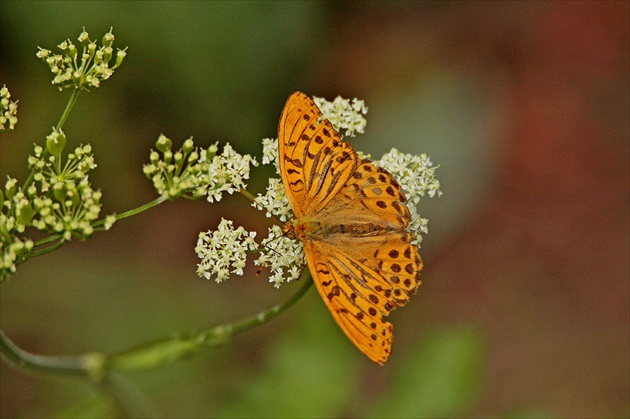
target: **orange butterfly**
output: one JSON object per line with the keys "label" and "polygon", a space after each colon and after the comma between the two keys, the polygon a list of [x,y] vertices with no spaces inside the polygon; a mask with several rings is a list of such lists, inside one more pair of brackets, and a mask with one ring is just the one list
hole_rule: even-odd
{"label": "orange butterfly", "polygon": [[396,307],[405,305],[421,283],[419,273],[423,267],[418,247],[410,243],[413,237],[405,230],[410,220],[410,213],[400,186],[387,171],[359,158],[349,143],[343,141],[327,119],[321,119],[322,113],[311,99],[301,92],[295,92],[288,98],[279,122],[278,135],[280,172],[285,191],[295,217],[284,225],[284,231],[287,236],[301,240],[310,271],[319,292],[337,323],[352,342],[373,361],[382,365],[390,356],[394,326],[383,319]]}

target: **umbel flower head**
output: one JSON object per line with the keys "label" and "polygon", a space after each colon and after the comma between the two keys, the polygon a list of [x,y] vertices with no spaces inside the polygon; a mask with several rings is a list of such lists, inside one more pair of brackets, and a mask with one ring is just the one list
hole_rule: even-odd
{"label": "umbel flower head", "polygon": [[[54,76],[52,83],[61,89],[70,88],[89,90],[99,87],[101,82],[111,77],[115,69],[121,65],[126,55],[126,49],[122,50],[118,49],[114,56],[113,43],[115,38],[111,30],[102,37],[102,45],[98,46],[97,41],[90,39],[88,34],[84,29],[78,38],[79,48],[69,39],[58,45],[59,53],[55,54],[47,49],[40,48],[36,55],[47,64]],[[114,64],[110,64],[115,57]]]}
{"label": "umbel flower head", "polygon": [[157,193],[171,201],[181,196],[191,199],[195,199],[206,195],[209,202],[220,201],[224,192],[232,193],[246,188],[246,182],[250,176],[250,166],[257,166],[257,161],[249,155],[241,155],[234,150],[229,143],[224,146],[222,152],[218,154],[218,147],[216,143],[206,149],[195,147],[192,139],[187,139],[179,150],[173,150],[173,141],[161,134],[156,143],[156,151],[150,151],[150,163],[143,166],[143,173],[152,181]]}
{"label": "umbel flower head", "polygon": [[[197,273],[207,279],[213,278],[218,282],[222,282],[232,274],[242,275],[246,254],[257,252],[259,255],[254,265],[270,269],[269,281],[279,288],[282,283],[298,279],[304,270],[305,260],[302,243],[291,239],[284,234],[280,226],[274,225],[268,229],[267,236],[258,244],[253,240],[257,235],[240,227],[234,230],[233,223],[223,219],[217,230],[201,233],[195,250],[201,261],[198,265]],[[425,194],[431,197],[441,195],[440,185],[435,175],[436,168],[427,155],[414,156],[393,149],[379,160],[372,163],[389,171],[397,180],[408,198],[411,217],[408,229],[414,238],[415,244],[420,244],[423,233],[427,233],[427,220],[418,214],[416,205]],[[352,101],[338,97],[332,102],[327,102],[320,98],[314,99],[326,119],[330,121],[335,129],[347,136],[353,136],[364,131],[366,124],[364,115],[368,111],[363,102],[356,99]],[[270,178],[266,191],[253,199],[253,207],[265,212],[266,217],[275,217],[284,223],[294,217],[285,193],[283,185],[279,178]],[[262,140],[263,154],[262,163],[274,165],[277,174],[279,174],[277,139],[266,138]],[[227,161],[210,169],[209,176],[218,180],[210,183],[214,189],[218,183],[226,190],[244,190],[244,184],[230,184],[222,169]],[[249,168],[254,160],[250,156],[243,157],[233,152],[229,167]],[[233,176],[234,181],[239,181],[243,176]]]}
{"label": "umbel flower head", "polygon": [[[65,156],[62,152],[67,140],[61,129],[54,129],[46,140],[46,148],[36,145],[33,154],[28,157],[28,166],[32,173],[32,180],[19,187],[17,179],[9,177],[0,193],[0,282],[15,272],[17,263],[35,247],[31,239],[18,236],[25,233],[28,227],[56,236],[62,241],[67,241],[73,238],[88,239],[94,232],[94,222],[98,220],[102,205],[101,200],[102,192],[93,189],[89,180],[89,174],[96,166],[92,150],[90,145],[80,145]],[[107,216],[103,229],[109,229],[115,221],[115,216]]]}

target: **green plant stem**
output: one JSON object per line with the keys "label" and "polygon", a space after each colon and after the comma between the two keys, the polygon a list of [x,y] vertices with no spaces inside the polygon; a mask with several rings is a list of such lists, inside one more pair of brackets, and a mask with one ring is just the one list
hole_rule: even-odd
{"label": "green plant stem", "polygon": [[98,353],[89,353],[77,356],[58,357],[37,355],[26,352],[13,343],[5,334],[0,331],[0,353],[3,359],[18,369],[62,375],[82,376],[96,382],[100,382],[108,377],[112,372],[116,372],[151,369],[174,362],[197,352],[204,346],[214,346],[225,343],[238,334],[265,323],[286,310],[306,294],[312,283],[310,275],[295,293],[285,301],[257,314],[232,323],[217,326],[190,334],[180,334],[122,352],[110,355]]}
{"label": "green plant stem", "polygon": [[[81,89],[75,88],[72,92],[71,96],[64,110],[56,127],[56,129],[61,129],[65,123],[69,116],[73,107],[77,101]],[[32,170],[24,183],[23,189],[26,190],[30,185],[32,181],[34,176],[34,172]],[[46,147],[44,147],[43,158],[48,154]],[[57,159],[56,164],[60,164]]]}
{"label": "green plant stem", "polygon": [[[161,195],[160,197],[137,208],[124,212],[120,214],[116,214],[116,221],[118,221],[138,214],[154,207],[168,200],[168,198]],[[105,224],[106,219],[104,218],[93,223],[93,227],[97,227]]]}
{"label": "green plant stem", "polygon": [[[55,250],[67,242],[62,239],[63,235],[62,233],[57,233],[40,240],[35,243],[35,248],[38,248],[49,243],[58,241],[52,245],[40,250],[30,252],[20,263],[22,263],[29,259],[49,253]],[[139,207],[117,215],[116,216],[117,221],[140,213],[156,206],[166,201],[167,197],[160,197],[152,201]],[[106,221],[106,218],[94,222],[93,227],[97,228],[104,225]],[[105,230],[102,228],[98,230]]]}
{"label": "green plant stem", "polygon": [[86,372],[87,364],[85,356],[81,356],[75,357],[71,356],[67,357],[45,356],[37,355],[29,353],[23,350],[16,345],[0,330],[0,350],[3,358],[18,369],[59,374],[83,376]]}
{"label": "green plant stem", "polygon": [[[61,235],[55,235],[58,241],[52,245],[49,246],[43,249],[38,250],[30,252],[25,259],[25,260],[44,255],[53,251],[62,246],[65,242],[61,239]],[[35,247],[39,247],[45,243],[36,242]],[[47,242],[51,242],[48,239]]]}
{"label": "green plant stem", "polygon": [[70,113],[78,98],[80,92],[80,88],[73,88],[71,96],[61,116],[56,128],[60,130],[65,123]]}
{"label": "green plant stem", "polygon": [[255,202],[255,197],[250,193],[246,190],[242,188],[240,189],[240,193],[249,199],[250,201]]}

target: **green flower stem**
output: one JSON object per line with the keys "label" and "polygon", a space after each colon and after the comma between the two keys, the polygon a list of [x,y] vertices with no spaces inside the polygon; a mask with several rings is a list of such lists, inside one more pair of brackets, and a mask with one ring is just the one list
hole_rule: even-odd
{"label": "green flower stem", "polygon": [[[61,129],[64,124],[69,116],[71,111],[77,100],[80,92],[79,88],[75,88],[72,92],[71,96],[61,116],[56,128]],[[23,189],[26,190],[32,182],[34,176],[34,172],[32,170],[24,183]],[[44,149],[43,156],[47,156],[48,152],[45,146]],[[58,165],[60,164],[59,159],[57,159],[56,164]]]}
{"label": "green flower stem", "polygon": [[19,369],[43,372],[62,375],[70,375],[81,376],[99,382],[107,378],[112,371],[129,371],[151,369],[168,364],[196,353],[204,346],[214,346],[225,343],[238,334],[265,323],[289,308],[303,296],[312,285],[311,277],[306,277],[301,287],[287,300],[255,315],[243,319],[230,324],[217,326],[188,335],[182,334],[151,343],[119,353],[109,355],[97,353],[90,353],[78,356],[59,357],[35,355],[22,350],[0,331],[0,353],[6,361]]}
{"label": "green flower stem", "polygon": [[191,355],[199,351],[202,346],[215,346],[226,343],[233,337],[250,329],[265,323],[289,308],[305,294],[313,283],[309,276],[299,290],[287,300],[255,315],[230,324],[222,325],[199,331],[190,335],[181,335],[154,342],[131,350],[110,356],[106,361],[105,368],[109,370],[120,371],[125,371],[151,369]]}
{"label": "green flower stem", "polygon": [[57,125],[56,129],[61,129],[64,124],[69,116],[70,113],[78,98],[80,92],[80,88],[74,88],[72,92],[71,96]]}
{"label": "green flower stem", "polygon": [[[160,196],[160,197],[139,207],[116,215],[116,221],[118,221],[138,214],[154,207],[168,200],[168,198],[164,196]],[[97,227],[102,225],[106,223],[106,219],[102,219],[94,222],[93,227]]]}
{"label": "green flower stem", "polygon": [[59,374],[84,376],[88,370],[90,363],[89,359],[92,355],[61,357],[34,355],[23,350],[17,346],[0,330],[0,349],[2,357],[17,368],[27,370]]}
{"label": "green flower stem", "polygon": [[250,201],[255,202],[255,197],[250,193],[246,190],[241,188],[240,191],[240,193],[249,199]]}
{"label": "green flower stem", "polygon": [[[25,260],[44,255],[53,251],[62,246],[65,242],[61,239],[61,235],[55,235],[53,238],[58,241],[52,245],[49,246],[43,249],[37,250],[38,251],[33,251],[27,254]],[[43,240],[36,243],[35,248],[47,243],[41,243],[44,241],[49,242],[52,240],[47,240],[48,238]]]}
{"label": "green flower stem", "polygon": [[[57,233],[40,240],[35,243],[34,248],[40,248],[39,250],[28,253],[20,263],[22,263],[29,259],[52,252],[67,242],[62,239],[63,234]],[[167,197],[160,197],[152,201],[139,207],[117,215],[116,216],[117,221],[140,213],[156,206],[166,201]],[[97,228],[106,224],[106,219],[102,219],[95,222],[94,223],[95,230],[104,230],[104,228]],[[57,242],[45,248],[41,249],[41,246],[54,242]]]}

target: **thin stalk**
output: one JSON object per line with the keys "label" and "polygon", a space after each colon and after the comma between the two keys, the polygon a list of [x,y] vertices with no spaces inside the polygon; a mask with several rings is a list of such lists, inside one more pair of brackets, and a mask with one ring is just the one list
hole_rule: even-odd
{"label": "thin stalk", "polygon": [[111,371],[127,371],[151,369],[161,365],[165,365],[198,352],[202,346],[217,346],[225,343],[235,336],[246,331],[269,321],[292,306],[296,302],[306,294],[312,284],[312,280],[309,276],[295,294],[285,301],[259,313],[229,324],[217,326],[199,331],[193,334],[174,336],[110,356],[106,361],[105,368]]}
{"label": "thin stalk", "polygon": [[32,354],[23,350],[16,345],[0,330],[0,352],[3,358],[17,369],[49,373],[64,375],[86,376],[90,362],[88,358],[94,355],[72,356],[63,357],[53,356],[45,356]]}
{"label": "thin stalk", "polygon": [[[68,241],[62,240],[62,234],[57,233],[40,240],[35,243],[35,248],[38,248],[43,245],[59,240],[55,244],[40,250],[30,252],[21,263],[29,259],[49,253],[60,247]],[[137,208],[136,208],[117,215],[116,216],[117,221],[140,213],[156,206],[167,200],[165,197],[160,197],[152,201]],[[98,227],[104,225],[107,219],[102,219],[94,222],[93,227]]]}
{"label": "thin stalk", "polygon": [[[142,212],[152,208],[166,201],[169,198],[163,197],[165,196],[160,196],[154,200],[143,205],[137,208],[124,212],[120,214],[116,214],[116,220],[118,221],[138,214]],[[94,222],[93,227],[97,227],[106,223],[106,219],[102,219]]]}
{"label": "thin stalk", "polygon": [[64,357],[35,355],[25,351],[13,343],[5,334],[0,331],[0,354],[4,360],[18,369],[22,370],[42,372],[52,374],[81,376],[95,382],[101,382],[106,379],[114,372],[152,369],[169,364],[198,352],[204,346],[215,346],[226,342],[236,335],[263,324],[269,321],[279,314],[285,311],[303,297],[312,285],[311,277],[306,277],[303,284],[293,295],[283,302],[259,313],[235,322],[206,329],[190,335],[181,334],[115,354],[89,353],[77,356],[68,356]]}
{"label": "thin stalk", "polygon": [[255,202],[255,198],[251,193],[246,190],[242,188],[240,189],[240,193],[249,199],[250,201]]}
{"label": "thin stalk", "polygon": [[[24,261],[32,258],[44,255],[53,251],[62,246],[66,242],[63,240],[61,240],[61,234],[56,235],[56,239],[60,241],[43,249],[33,251],[29,253],[25,256]],[[41,245],[39,241],[35,245],[36,248]]]}
{"label": "thin stalk", "polygon": [[80,88],[74,88],[72,92],[71,96],[61,116],[56,128],[60,130],[65,123],[70,113],[78,98],[80,92]]}
{"label": "thin stalk", "polygon": [[[77,101],[81,89],[75,88],[72,92],[71,96],[64,110],[56,127],[55,128],[60,130],[65,123],[69,116],[71,112],[73,107]],[[32,181],[34,176],[34,172],[32,170],[24,183],[23,189],[26,190],[30,185]],[[46,156],[48,152],[45,146],[44,148],[44,153],[42,157]],[[59,164],[58,158],[55,164]]]}

